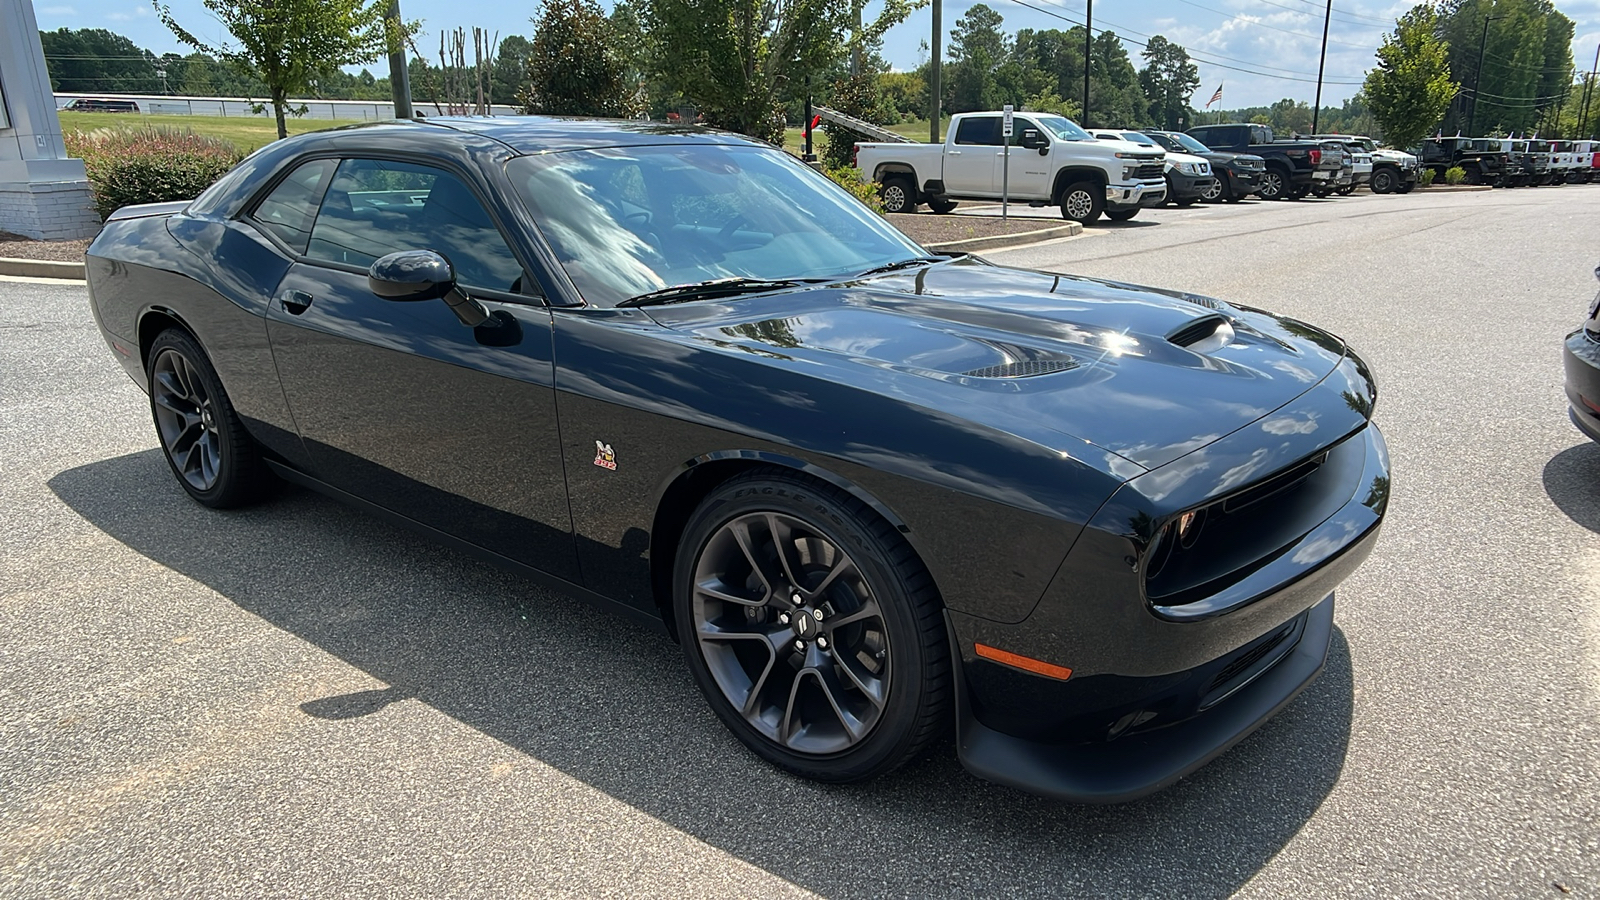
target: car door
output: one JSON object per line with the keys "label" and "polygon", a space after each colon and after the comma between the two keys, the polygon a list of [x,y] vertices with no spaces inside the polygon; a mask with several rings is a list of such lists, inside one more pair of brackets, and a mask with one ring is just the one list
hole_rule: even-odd
{"label": "car door", "polygon": [[1001,116],[974,115],[960,120],[952,145],[945,150],[944,178],[947,193],[968,196],[998,196],[999,192],[995,166],[1000,150]]}
{"label": "car door", "polygon": [[[268,332],[280,379],[315,477],[343,491],[516,561],[575,582],[578,575],[556,417],[550,312],[539,298],[521,292],[533,283],[484,205],[462,174],[412,161],[347,157],[339,162],[306,236],[306,249],[283,278],[268,309]],[[493,324],[466,328],[442,301],[400,302],[382,299],[370,290],[366,273],[373,260],[392,251],[434,249],[451,260],[461,286],[493,313]]]}
{"label": "car door", "polygon": [[1008,162],[1003,146],[996,156],[992,182],[998,186],[1006,186],[1010,198],[1029,199],[1050,199],[1051,174],[1049,147],[1042,155],[1039,149],[1023,148],[1022,143],[1025,132],[1031,129],[1047,142],[1050,136],[1032,120],[1019,116],[1014,118]]}

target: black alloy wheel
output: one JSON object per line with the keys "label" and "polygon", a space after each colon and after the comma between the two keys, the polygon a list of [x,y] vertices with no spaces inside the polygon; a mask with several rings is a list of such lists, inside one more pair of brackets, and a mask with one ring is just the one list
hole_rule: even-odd
{"label": "black alloy wheel", "polygon": [[1091,224],[1099,218],[1104,208],[1104,189],[1093,182],[1078,182],[1068,186],[1062,194],[1060,200],[1060,206],[1063,218],[1085,225]]}
{"label": "black alloy wheel", "polygon": [[853,496],[805,477],[774,471],[741,476],[714,489],[690,519],[676,560],[674,597],[676,625],[692,674],[718,716],[747,746],[772,763],[804,777],[833,782],[856,781],[880,775],[919,755],[950,722],[950,665],[941,609],[930,578],[900,534]]}
{"label": "black alloy wheel", "polygon": [[1381,168],[1374,171],[1371,177],[1370,189],[1374,194],[1386,194],[1395,190],[1397,180],[1394,172],[1387,168]]}
{"label": "black alloy wheel", "polygon": [[903,176],[892,176],[884,180],[880,195],[886,212],[893,213],[914,213],[916,208],[915,187],[911,180]]}
{"label": "black alloy wheel", "polygon": [[1290,189],[1288,179],[1280,169],[1269,167],[1263,174],[1258,192],[1261,197],[1266,200],[1283,200],[1288,194]]}
{"label": "black alloy wheel", "polygon": [[170,329],[157,336],[149,351],[147,367],[152,414],[164,454],[181,486],[195,500],[214,509],[240,506],[256,498],[269,479],[255,446],[239,420],[211,364],[194,339],[182,330]]}

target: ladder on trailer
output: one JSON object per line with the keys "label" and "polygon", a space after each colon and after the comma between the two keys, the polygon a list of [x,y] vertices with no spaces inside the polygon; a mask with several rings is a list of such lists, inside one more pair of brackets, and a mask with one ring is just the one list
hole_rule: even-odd
{"label": "ladder on trailer", "polygon": [[839,126],[875,141],[897,143],[915,143],[912,139],[852,116],[824,106],[812,105],[813,113],[826,121]]}

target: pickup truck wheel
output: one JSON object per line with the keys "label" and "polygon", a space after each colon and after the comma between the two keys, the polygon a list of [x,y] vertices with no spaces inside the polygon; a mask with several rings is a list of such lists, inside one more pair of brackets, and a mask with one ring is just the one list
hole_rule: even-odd
{"label": "pickup truck wheel", "polygon": [[1383,168],[1373,171],[1370,187],[1373,193],[1380,194],[1386,194],[1395,190],[1396,184],[1395,174],[1387,168]]}
{"label": "pickup truck wheel", "polygon": [[1311,190],[1310,186],[1304,185],[1289,187],[1285,193],[1286,199],[1293,200],[1300,200],[1309,194]]}
{"label": "pickup truck wheel", "polygon": [[958,205],[957,201],[942,199],[930,199],[927,202],[930,209],[937,214],[947,214],[953,211]]}
{"label": "pickup truck wheel", "polygon": [[[1106,211],[1105,215],[1111,220],[1120,222],[1132,220],[1137,214],[1139,210],[1137,207],[1133,209],[1115,210]],[[1180,205],[1188,205],[1193,202],[1185,203],[1180,201]]]}
{"label": "pickup truck wheel", "polygon": [[914,213],[916,208],[914,184],[905,176],[893,176],[884,180],[880,193],[886,213]]}
{"label": "pickup truck wheel", "polygon": [[1282,200],[1289,194],[1289,182],[1287,177],[1280,168],[1268,168],[1263,175],[1258,192],[1263,199],[1270,200]]}
{"label": "pickup truck wheel", "polygon": [[1061,196],[1060,204],[1063,218],[1086,225],[1092,223],[1098,219],[1104,209],[1104,189],[1092,182],[1079,182],[1068,186]]}

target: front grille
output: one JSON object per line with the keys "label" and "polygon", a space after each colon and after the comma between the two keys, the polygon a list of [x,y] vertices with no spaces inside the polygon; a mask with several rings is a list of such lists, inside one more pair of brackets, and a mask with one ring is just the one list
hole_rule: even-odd
{"label": "front grille", "polygon": [[1134,176],[1137,179],[1147,179],[1162,178],[1164,174],[1164,164],[1159,162],[1143,163],[1135,169]]}
{"label": "front grille", "polygon": [[1029,377],[1066,371],[1077,367],[1078,363],[1071,359],[1035,359],[1018,361],[970,370],[961,373],[966,376],[981,378],[1014,378]]}
{"label": "front grille", "polygon": [[1326,462],[1328,454],[1325,452],[1317,456],[1268,479],[1245,491],[1235,495],[1224,501],[1223,506],[1224,512],[1232,513],[1291,488],[1312,474]]}

